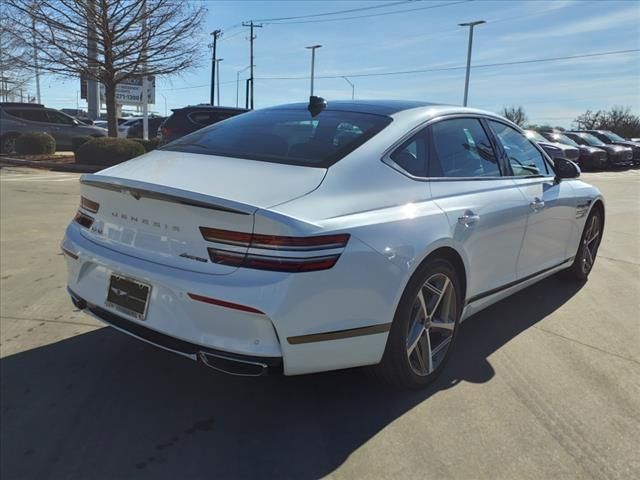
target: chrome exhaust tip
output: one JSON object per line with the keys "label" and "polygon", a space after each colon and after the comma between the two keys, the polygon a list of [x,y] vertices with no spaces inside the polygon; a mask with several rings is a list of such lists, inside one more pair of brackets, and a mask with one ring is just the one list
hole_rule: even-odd
{"label": "chrome exhaust tip", "polygon": [[206,366],[215,370],[231,375],[253,377],[261,376],[267,374],[269,369],[267,364],[251,361],[238,359],[212,353],[199,351],[198,354],[198,359]]}

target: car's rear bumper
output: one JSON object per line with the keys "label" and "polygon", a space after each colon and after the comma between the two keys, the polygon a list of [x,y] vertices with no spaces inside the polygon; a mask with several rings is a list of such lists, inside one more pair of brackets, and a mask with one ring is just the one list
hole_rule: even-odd
{"label": "car's rear bumper", "polygon": [[79,309],[87,312],[97,319],[118,330],[145,342],[203,363],[209,367],[229,374],[245,376],[258,376],[270,373],[282,373],[282,357],[260,357],[236,354],[224,351],[217,350],[173,337],[147,327],[140,323],[109,311],[96,305],[89,303],[74,292],[68,288],[73,304]]}
{"label": "car's rear bumper", "polygon": [[[284,373],[289,375],[353,367],[378,363],[382,357],[401,282],[392,264],[383,256],[353,237],[336,265],[329,270],[296,274],[243,269],[228,275],[212,275],[170,267],[130,256],[96,244],[82,235],[77,224],[72,223],[68,228],[62,245],[68,268],[68,287],[78,301],[88,305],[84,310],[123,331],[154,344],[193,357],[199,352],[215,351],[226,355],[252,358],[270,365],[280,359]],[[150,298],[144,320],[139,320],[105,304],[110,278],[113,273],[151,285]],[[214,299],[215,303],[199,301],[189,294]],[[170,347],[177,343],[181,348]]]}

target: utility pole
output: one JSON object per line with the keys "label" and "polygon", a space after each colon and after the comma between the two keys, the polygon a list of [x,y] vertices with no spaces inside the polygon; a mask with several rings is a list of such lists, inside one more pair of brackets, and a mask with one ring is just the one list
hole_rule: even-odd
{"label": "utility pole", "polygon": [[[216,87],[217,105],[220,106],[220,67],[221,66],[217,65],[216,78]],[[216,59],[216,63],[222,62],[225,59],[221,58],[220,59]]]}
{"label": "utility pole", "polygon": [[239,106],[239,78],[240,74],[250,68],[249,66],[246,67],[240,70],[236,71],[236,108],[240,107]]}
{"label": "utility pole", "polygon": [[211,77],[210,100],[210,105],[215,105],[215,98],[214,96],[215,92],[216,66],[216,54],[217,40],[222,32],[219,28],[210,33],[213,37],[213,42],[209,45],[212,49],[212,58]]}
{"label": "utility pole", "polygon": [[248,23],[244,22],[241,25],[250,27],[250,38],[249,36],[250,44],[250,76],[249,80],[250,90],[250,102],[248,102],[248,106],[249,104],[252,111],[254,108],[254,63],[253,42],[256,37],[254,34],[254,28],[261,28],[264,26],[261,24],[256,24],[252,21]]}
{"label": "utility pole", "polygon": [[314,82],[315,60],[315,50],[322,47],[322,45],[314,45],[305,47],[306,49],[310,49],[312,54],[311,59],[311,70],[310,91],[310,96],[312,97],[314,93]]}
{"label": "utility pole", "polygon": [[473,35],[474,27],[487,22],[483,20],[482,20],[459,24],[459,26],[466,26],[470,27],[469,31],[468,50],[467,57],[466,73],[464,95],[463,106],[467,107],[468,94],[470,71],[471,55],[472,51]]}

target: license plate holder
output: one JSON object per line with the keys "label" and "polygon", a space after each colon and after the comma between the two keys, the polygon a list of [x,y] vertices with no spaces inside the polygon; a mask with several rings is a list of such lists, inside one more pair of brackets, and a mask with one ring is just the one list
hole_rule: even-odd
{"label": "license plate holder", "polygon": [[151,290],[151,285],[139,281],[119,274],[113,273],[110,278],[105,305],[135,318],[140,321],[144,321],[146,316]]}

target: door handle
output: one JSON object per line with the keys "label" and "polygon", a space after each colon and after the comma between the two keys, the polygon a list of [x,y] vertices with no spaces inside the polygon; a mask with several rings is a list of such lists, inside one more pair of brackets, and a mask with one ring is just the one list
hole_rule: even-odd
{"label": "door handle", "polygon": [[480,216],[468,210],[462,216],[458,217],[458,223],[466,227],[470,227],[470,226],[479,222],[480,218]]}
{"label": "door handle", "polygon": [[544,208],[545,204],[545,202],[539,198],[537,196],[533,201],[529,203],[531,209],[535,212],[536,212]]}

